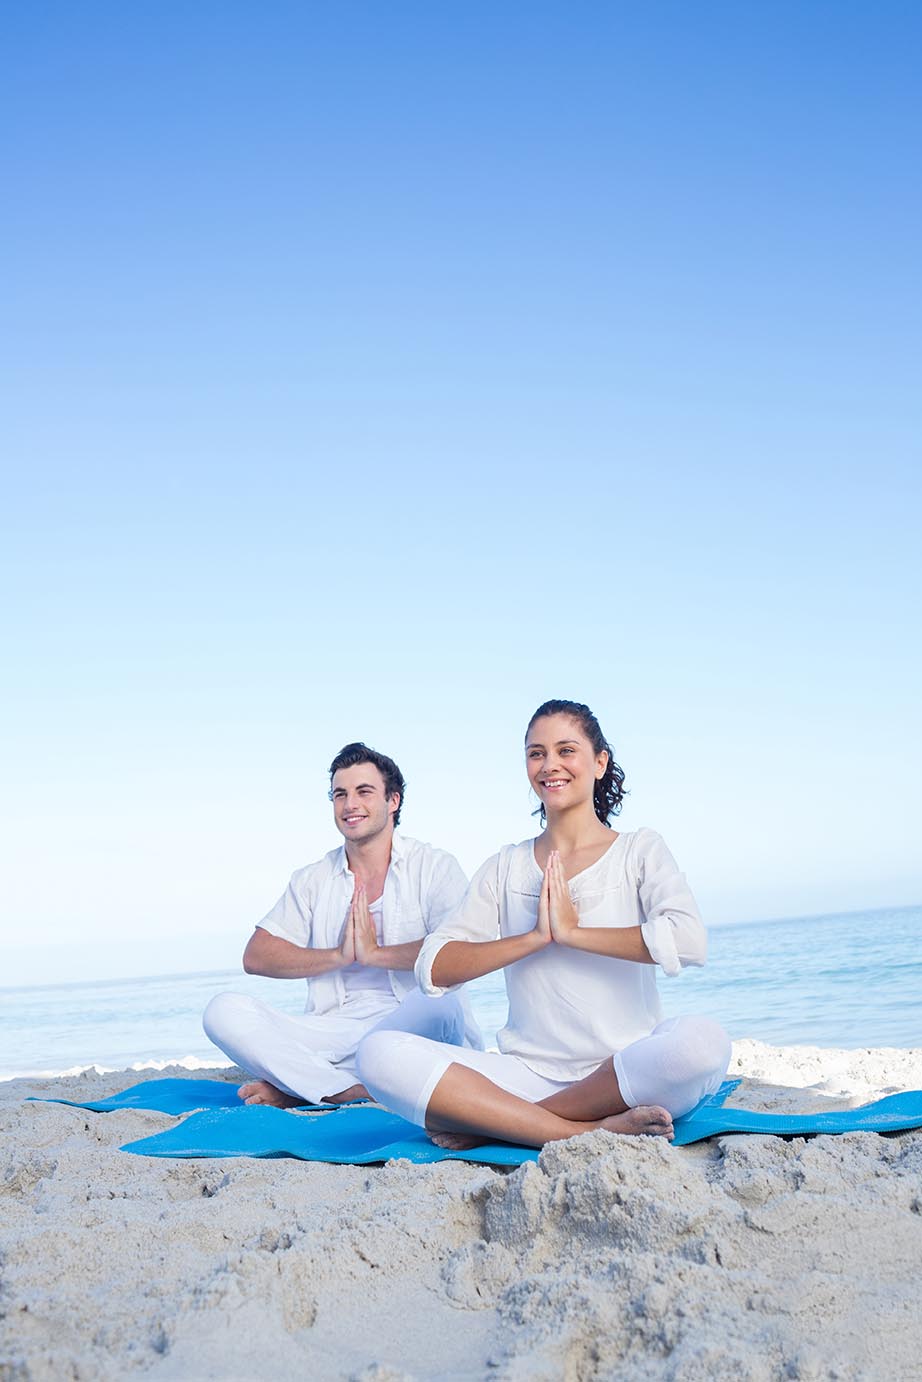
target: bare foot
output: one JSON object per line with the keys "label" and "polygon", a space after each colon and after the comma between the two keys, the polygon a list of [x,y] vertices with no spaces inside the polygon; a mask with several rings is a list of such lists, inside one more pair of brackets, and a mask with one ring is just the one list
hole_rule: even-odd
{"label": "bare foot", "polygon": [[366,1088],[361,1084],[356,1084],[339,1093],[333,1095],[323,1096],[321,1102],[339,1104],[364,1099],[369,1099],[370,1096]]}
{"label": "bare foot", "polygon": [[598,1126],[603,1129],[621,1134],[663,1136],[669,1139],[674,1138],[674,1129],[671,1115],[664,1108],[657,1106],[639,1106],[603,1119]]}
{"label": "bare foot", "polygon": [[455,1151],[461,1151],[468,1150],[481,1145],[485,1145],[489,1139],[467,1134],[451,1132],[431,1131],[427,1129],[427,1135],[434,1144],[446,1150]]}
{"label": "bare foot", "polygon": [[[603,1129],[625,1135],[643,1135],[664,1136],[671,1140],[674,1136],[674,1129],[671,1117],[666,1110],[658,1106],[640,1106],[609,1117],[596,1124],[584,1125],[584,1131]],[[488,1137],[447,1131],[434,1131],[427,1128],[427,1133],[432,1142],[445,1150],[458,1151],[468,1150],[495,1140]]]}
{"label": "bare foot", "polygon": [[237,1094],[246,1105],[264,1105],[282,1108],[288,1108],[296,1106],[304,1102],[264,1080],[254,1080],[241,1086]]}

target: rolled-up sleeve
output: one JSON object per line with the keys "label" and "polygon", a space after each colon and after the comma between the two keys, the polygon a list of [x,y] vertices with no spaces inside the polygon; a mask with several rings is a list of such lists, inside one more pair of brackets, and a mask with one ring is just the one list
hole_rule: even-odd
{"label": "rolled-up sleeve", "polygon": [[310,903],[303,889],[300,875],[302,871],[297,871],[292,877],[286,891],[266,916],[256,924],[269,933],[302,947],[310,947],[312,934],[312,916]]}
{"label": "rolled-up sleeve", "polygon": [[432,997],[439,997],[462,986],[441,987],[432,983],[432,968],[437,955],[445,944],[451,941],[480,942],[498,939],[499,933],[499,904],[498,871],[500,854],[488,859],[475,874],[455,913],[445,918],[424,941],[415,966],[416,981],[423,993]]}
{"label": "rolled-up sleeve", "polygon": [[705,965],[707,946],[706,932],[696,903],[685,877],[659,834],[652,830],[644,829],[637,832],[635,860],[639,898],[644,919],[641,924],[643,939],[652,958],[667,976],[675,976],[684,967]]}

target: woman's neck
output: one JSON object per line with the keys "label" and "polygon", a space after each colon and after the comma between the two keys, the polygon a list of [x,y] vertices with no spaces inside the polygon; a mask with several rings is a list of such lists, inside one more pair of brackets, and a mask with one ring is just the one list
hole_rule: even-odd
{"label": "woman's neck", "polygon": [[592,808],[587,812],[582,810],[555,813],[547,818],[545,830],[541,838],[547,849],[559,850],[564,857],[586,849],[590,849],[611,840],[613,832],[598,819]]}

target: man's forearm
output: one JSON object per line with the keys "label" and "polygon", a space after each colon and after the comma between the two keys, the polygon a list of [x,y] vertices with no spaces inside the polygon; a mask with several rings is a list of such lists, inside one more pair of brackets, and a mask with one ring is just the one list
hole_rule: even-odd
{"label": "man's forearm", "polygon": [[315,977],[343,967],[345,962],[340,950],[297,946],[293,943],[258,929],[246,946],[243,958],[244,972],[268,977],[297,979]]}

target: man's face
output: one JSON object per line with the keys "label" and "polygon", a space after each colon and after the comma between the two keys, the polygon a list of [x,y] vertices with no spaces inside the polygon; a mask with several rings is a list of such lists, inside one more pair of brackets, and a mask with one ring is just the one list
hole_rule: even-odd
{"label": "man's face", "polygon": [[348,842],[363,843],[392,828],[392,818],[399,806],[400,798],[398,792],[387,796],[383,776],[374,764],[368,762],[337,770],[332,779],[331,793],[336,827]]}

